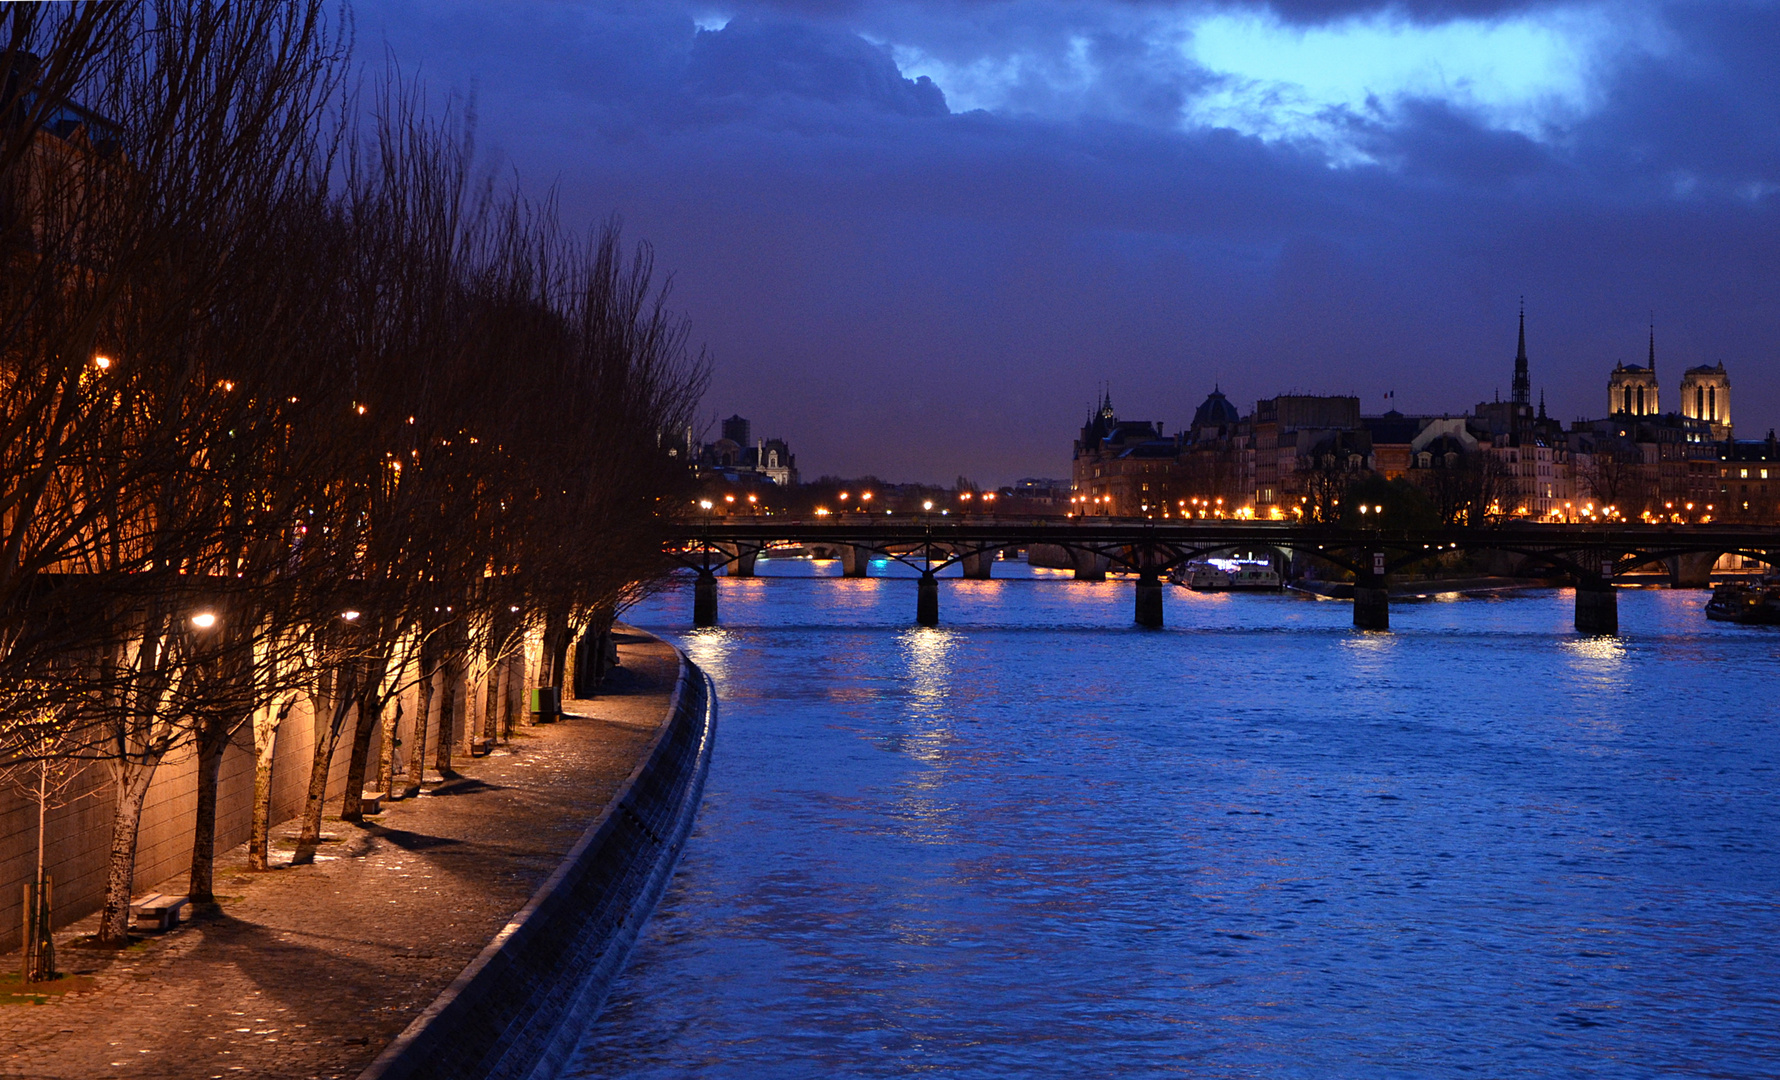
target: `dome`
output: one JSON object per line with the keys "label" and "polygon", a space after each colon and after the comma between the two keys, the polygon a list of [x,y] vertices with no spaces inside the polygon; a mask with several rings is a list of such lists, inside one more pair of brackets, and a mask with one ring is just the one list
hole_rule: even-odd
{"label": "dome", "polygon": [[1192,423],[1193,428],[1216,427],[1235,424],[1241,420],[1237,410],[1218,389],[1214,390],[1195,413]]}

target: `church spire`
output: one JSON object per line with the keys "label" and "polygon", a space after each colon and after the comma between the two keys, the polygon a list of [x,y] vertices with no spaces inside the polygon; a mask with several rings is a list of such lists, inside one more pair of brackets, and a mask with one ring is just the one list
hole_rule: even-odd
{"label": "church spire", "polygon": [[1654,345],[1654,320],[1652,316],[1650,328],[1648,359],[1648,368],[1654,376],[1656,363]]}
{"label": "church spire", "polygon": [[1526,352],[1524,298],[1522,296],[1520,312],[1519,340],[1514,373],[1512,393],[1512,400],[1515,405],[1530,406],[1530,380],[1528,360]]}

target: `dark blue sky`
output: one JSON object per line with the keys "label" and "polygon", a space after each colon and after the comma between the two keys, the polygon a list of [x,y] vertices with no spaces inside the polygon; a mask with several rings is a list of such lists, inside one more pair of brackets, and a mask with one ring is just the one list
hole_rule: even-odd
{"label": "dark blue sky", "polygon": [[1685,365],[1723,360],[1731,374],[1738,434],[1759,438],[1780,419],[1780,4],[1621,2],[1212,3],[808,0],[625,3],[455,0],[368,0],[356,6],[361,54],[384,47],[435,90],[475,91],[482,153],[540,192],[556,184],[565,221],[583,226],[616,212],[674,274],[675,302],[716,361],[707,412],[750,416],[757,434],[788,438],[804,472],[935,480],[1067,476],[1069,442],[1102,381],[1122,413],[1181,426],[1215,383],[1241,404],[1289,390],[1359,394],[1367,412],[1383,411],[1387,389],[1404,411],[1460,411],[1509,387],[1518,297],[1526,295],[1533,380],[1558,418],[1601,414],[1612,363],[1642,358],[1652,310],[1666,404]]}

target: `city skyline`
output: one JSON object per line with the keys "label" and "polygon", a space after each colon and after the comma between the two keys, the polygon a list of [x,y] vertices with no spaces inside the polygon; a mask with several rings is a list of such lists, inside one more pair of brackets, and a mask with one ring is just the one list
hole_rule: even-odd
{"label": "city skyline", "polygon": [[1727,364],[1746,418],[1780,415],[1773,351],[1780,311],[1768,285],[1780,272],[1775,64],[1763,44],[1780,38],[1775,9],[1545,3],[1276,5],[1105,3],[939,5],[915,2],[469,5],[381,0],[357,9],[360,56],[390,52],[438,94],[474,92],[483,163],[514,170],[533,192],[555,191],[565,221],[584,224],[616,213],[675,276],[674,300],[716,362],[707,408],[740,413],[795,440],[807,471],[950,480],[963,460],[987,482],[1058,470],[1055,433],[1072,429],[1101,381],[1157,418],[1185,418],[1214,383],[1239,402],[1299,388],[1433,413],[1508,394],[1516,309],[1526,296],[1533,370],[1555,416],[1597,412],[1602,371],[1641,360],[1652,312],[1666,365]]}

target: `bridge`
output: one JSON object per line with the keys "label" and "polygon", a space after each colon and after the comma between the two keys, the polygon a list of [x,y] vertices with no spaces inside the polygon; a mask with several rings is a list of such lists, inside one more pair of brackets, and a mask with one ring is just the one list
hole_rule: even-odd
{"label": "bridge", "polygon": [[1354,575],[1354,626],[1369,630],[1389,629],[1388,578],[1448,551],[1501,551],[1575,582],[1575,628],[1586,634],[1617,634],[1616,576],[1649,563],[1669,563],[1675,584],[1705,586],[1713,564],[1723,554],[1737,554],[1773,567],[1780,558],[1780,529],[1771,526],[1538,524],[1520,522],[1434,529],[1360,529],[1270,521],[1085,518],[1012,519],[987,515],[882,517],[852,513],[812,521],[749,516],[686,520],[673,526],[664,550],[671,558],[696,571],[694,625],[709,626],[717,622],[716,570],[751,577],[756,558],[773,544],[786,542],[836,549],[847,577],[865,577],[871,558],[892,559],[918,570],[916,622],[931,626],[939,622],[938,571],[958,563],[967,578],[987,579],[1000,551],[1048,544],[1069,553],[1078,579],[1103,580],[1109,571],[1137,575],[1135,622],[1148,628],[1164,625],[1163,581],[1171,571],[1193,561],[1235,551],[1269,548],[1315,558]]}

